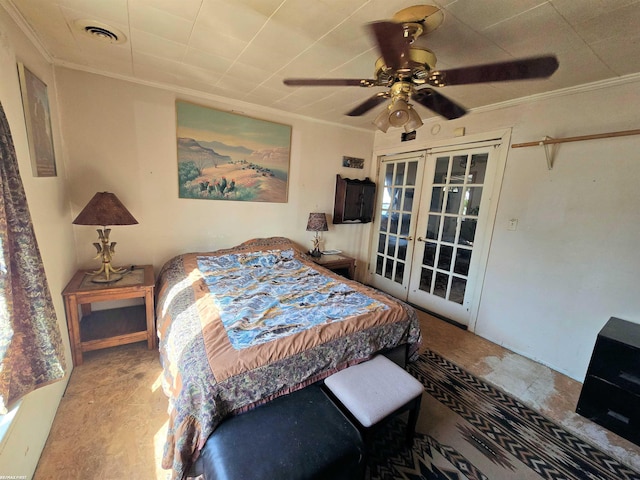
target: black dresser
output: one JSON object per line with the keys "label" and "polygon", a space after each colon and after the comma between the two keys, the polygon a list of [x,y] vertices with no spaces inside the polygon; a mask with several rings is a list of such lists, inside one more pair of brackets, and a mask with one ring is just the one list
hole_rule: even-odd
{"label": "black dresser", "polygon": [[635,323],[611,317],[599,333],[596,342],[578,403],[576,412],[640,446],[640,325]]}

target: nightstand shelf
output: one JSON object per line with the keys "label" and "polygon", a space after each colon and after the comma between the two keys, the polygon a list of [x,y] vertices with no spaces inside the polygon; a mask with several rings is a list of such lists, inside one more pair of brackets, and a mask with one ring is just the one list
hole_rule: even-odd
{"label": "nightstand shelf", "polygon": [[[145,305],[134,306],[95,311],[84,317],[81,322],[81,338],[83,351],[99,349],[136,341],[147,341],[145,310]],[[135,336],[136,340],[131,337]]]}
{"label": "nightstand shelf", "polygon": [[319,257],[312,257],[312,259],[315,263],[350,279],[354,279],[355,273],[355,259],[351,257],[341,254],[335,254],[331,255],[323,255]]}
{"label": "nightstand shelf", "polygon": [[[151,265],[133,267],[120,281],[109,283],[94,283],[86,271],[77,271],[63,292],[74,366],[82,365],[84,352],[136,342],[146,341],[149,349],[156,348],[154,301],[154,290],[155,282],[153,269]],[[91,303],[125,300],[140,298],[144,300],[144,305],[115,308],[92,311]]]}

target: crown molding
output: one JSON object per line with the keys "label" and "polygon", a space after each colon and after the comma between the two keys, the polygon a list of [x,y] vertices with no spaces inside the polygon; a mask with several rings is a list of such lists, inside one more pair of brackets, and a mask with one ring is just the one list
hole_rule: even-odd
{"label": "crown molding", "polygon": [[352,126],[315,118],[275,108],[260,105],[211,93],[170,84],[136,78],[128,75],[103,71],[98,69],[60,60],[56,60],[53,64],[57,67],[61,67],[93,74],[141,85],[159,89],[175,93],[177,98],[181,95],[205,99],[224,104],[229,105],[229,112],[237,113],[241,112],[243,108],[257,112],[263,112],[272,115],[285,116],[332,126],[336,126],[357,131],[373,133],[373,129]]}
{"label": "crown molding", "polygon": [[[468,109],[472,113],[483,113],[555,98],[603,89],[626,84],[640,82],[640,72],[619,77],[597,81],[581,85],[530,95],[485,106]],[[220,95],[170,84],[140,79],[131,76],[109,72],[61,60],[54,60],[54,65],[129,82],[173,92],[177,95],[183,95],[207,99],[213,101],[228,104],[231,99]],[[236,99],[232,102],[237,102],[250,109],[267,113],[287,116],[358,131],[375,132],[375,128],[367,128],[357,127],[315,118],[290,112],[276,108],[263,106]],[[441,120],[437,115],[423,120],[425,122]],[[233,111],[239,111],[235,107]]]}
{"label": "crown molding", "polygon": [[479,113],[487,112],[530,103],[540,101],[577,94],[618,86],[630,83],[640,82],[640,72],[626,75],[575,86],[531,95],[489,105],[470,109],[470,112]]}
{"label": "crown molding", "polygon": [[29,40],[48,63],[52,64],[56,63],[48,51],[36,33],[28,23],[15,5],[12,0],[0,0],[0,4]]}

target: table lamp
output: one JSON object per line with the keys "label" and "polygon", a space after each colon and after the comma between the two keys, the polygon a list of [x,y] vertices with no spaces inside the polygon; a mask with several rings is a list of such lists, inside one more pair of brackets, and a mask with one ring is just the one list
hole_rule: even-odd
{"label": "table lamp", "polygon": [[99,241],[93,243],[98,253],[95,258],[101,258],[102,264],[99,270],[91,272],[93,282],[100,283],[108,283],[120,280],[127,268],[116,268],[111,265],[112,258],[115,253],[116,242],[109,242],[110,229],[105,227],[115,225],[129,225],[138,224],[138,222],[114,194],[107,192],[98,192],[94,196],[75,219],[72,223],[78,225],[95,225],[102,226],[102,229],[97,229]]}
{"label": "table lamp", "polygon": [[306,230],[315,232],[315,236],[312,241],[313,245],[313,249],[310,253],[311,256],[316,258],[321,256],[320,248],[320,237],[318,232],[328,231],[327,219],[325,213],[310,213],[309,216]]}

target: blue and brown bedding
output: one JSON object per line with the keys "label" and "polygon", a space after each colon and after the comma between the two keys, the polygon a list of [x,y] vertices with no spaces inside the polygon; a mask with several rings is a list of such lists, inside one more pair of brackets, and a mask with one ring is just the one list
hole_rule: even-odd
{"label": "blue and brown bedding", "polygon": [[408,345],[410,356],[416,355],[421,339],[417,318],[413,309],[387,295],[356,282],[345,279],[315,264],[288,239],[277,237],[250,241],[233,248],[207,253],[190,253],[175,257],[165,264],[159,275],[156,311],[161,358],[164,370],[163,387],[169,399],[169,426],[162,467],[173,469],[173,478],[182,478],[211,433],[226,416],[245,411],[259,404],[311,384],[345,367],[368,359],[376,352],[402,345]]}

